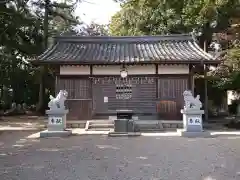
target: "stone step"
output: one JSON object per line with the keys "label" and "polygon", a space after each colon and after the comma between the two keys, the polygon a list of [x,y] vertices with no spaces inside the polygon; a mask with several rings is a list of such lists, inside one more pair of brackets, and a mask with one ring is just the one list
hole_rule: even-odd
{"label": "stone step", "polygon": [[89,124],[89,126],[87,127],[92,128],[113,128],[114,126],[114,124]]}
{"label": "stone step", "polygon": [[108,120],[91,120],[93,121],[89,121],[86,123],[85,130],[91,130],[89,129],[93,130],[92,129],[100,131],[104,131],[105,129],[109,129],[114,128],[114,121]]}
{"label": "stone step", "polygon": [[66,128],[84,128],[86,124],[86,120],[85,122],[83,121],[84,122],[78,121],[75,121],[71,122],[67,122],[66,126],[68,127]]}
{"label": "stone step", "polygon": [[153,132],[151,133],[156,132],[160,132],[161,130],[161,132],[166,130],[160,129],[140,129],[135,132]]}
{"label": "stone step", "polygon": [[114,124],[114,121],[110,120],[95,120],[93,121],[88,121],[90,125],[91,124]]}
{"label": "stone step", "polygon": [[89,127],[91,128],[86,129],[86,131],[113,131],[113,129],[111,128],[93,128]]}
{"label": "stone step", "polygon": [[166,121],[162,122],[158,122],[154,121],[150,122],[144,121],[146,122],[140,122],[135,125],[136,129],[136,131],[141,132],[145,132],[162,131],[173,131],[179,128],[182,128],[183,126],[182,122],[173,122],[169,121],[169,122]]}

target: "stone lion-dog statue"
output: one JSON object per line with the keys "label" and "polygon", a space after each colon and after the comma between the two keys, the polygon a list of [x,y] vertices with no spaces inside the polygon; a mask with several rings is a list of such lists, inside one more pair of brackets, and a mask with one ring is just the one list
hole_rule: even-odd
{"label": "stone lion-dog statue", "polygon": [[183,97],[184,95],[184,100],[185,104],[184,109],[200,110],[202,108],[202,104],[200,100],[200,95],[197,95],[196,98],[194,98],[191,91],[190,90],[186,90],[185,92],[184,90]]}
{"label": "stone lion-dog statue", "polygon": [[49,96],[50,100],[48,104],[48,107],[51,109],[49,110],[60,109],[65,109],[65,107],[64,103],[67,98],[68,94],[69,93],[65,90],[60,90],[60,91],[55,98],[51,95],[50,94],[50,98]]}

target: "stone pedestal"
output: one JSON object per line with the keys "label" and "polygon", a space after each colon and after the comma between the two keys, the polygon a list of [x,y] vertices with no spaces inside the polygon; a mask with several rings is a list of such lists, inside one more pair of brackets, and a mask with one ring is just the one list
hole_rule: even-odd
{"label": "stone pedestal", "polygon": [[204,110],[196,110],[186,109],[182,109],[181,112],[183,115],[183,128],[185,131],[192,132],[201,132],[203,131],[202,124],[202,115],[204,114]]}
{"label": "stone pedestal", "polygon": [[208,132],[204,132],[203,130],[202,119],[202,115],[204,114],[204,110],[188,109],[182,109],[181,112],[183,115],[183,129],[177,131],[179,132],[181,136],[188,137],[194,137],[205,136],[203,137],[210,135]]}
{"label": "stone pedestal", "polygon": [[66,130],[66,116],[69,111],[70,110],[62,109],[54,109],[52,110],[46,110],[46,114],[48,115],[48,121],[47,130],[45,131],[40,132],[40,137],[59,137],[68,136],[72,134],[72,132],[68,130]]}

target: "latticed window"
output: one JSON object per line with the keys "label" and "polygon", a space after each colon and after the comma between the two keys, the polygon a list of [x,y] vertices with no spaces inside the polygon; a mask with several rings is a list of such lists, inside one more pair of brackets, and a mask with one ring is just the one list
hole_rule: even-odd
{"label": "latticed window", "polygon": [[130,84],[119,84],[117,85],[116,86],[116,99],[131,99],[132,97],[132,85]]}

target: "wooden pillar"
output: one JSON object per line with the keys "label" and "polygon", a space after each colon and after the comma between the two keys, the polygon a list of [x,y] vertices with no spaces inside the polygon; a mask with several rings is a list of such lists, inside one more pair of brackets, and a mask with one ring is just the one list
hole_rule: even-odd
{"label": "wooden pillar", "polygon": [[59,85],[60,71],[60,66],[55,66],[53,70],[54,70],[55,82],[55,87],[54,88],[55,90],[54,91],[56,96],[59,92],[57,91],[59,91],[59,87],[60,83]]}
{"label": "wooden pillar", "polygon": [[189,64],[189,70],[188,83],[188,89],[192,91],[193,95],[194,94],[193,87],[193,65],[191,64]]}
{"label": "wooden pillar", "polygon": [[57,95],[58,91],[57,93],[58,89],[58,84],[59,86],[58,79],[58,75],[55,75],[55,95]]}
{"label": "wooden pillar", "polygon": [[[208,121],[208,93],[207,78],[207,66],[208,65],[204,64],[204,93],[205,91],[204,105],[205,121]],[[204,51],[208,52],[207,51],[207,43],[208,42],[204,41]]]}
{"label": "wooden pillar", "polygon": [[193,95],[195,96],[195,85],[194,72],[192,74],[192,90],[191,90]]}
{"label": "wooden pillar", "polygon": [[[93,93],[94,95],[93,90],[93,80],[94,79],[90,79],[90,83],[91,93],[91,107],[92,105],[91,110],[91,120],[92,118],[93,117],[95,112],[94,111],[94,102]],[[93,74],[93,65],[90,65],[90,77],[92,78]]]}
{"label": "wooden pillar", "polygon": [[158,98],[158,64],[155,64],[155,76],[156,90],[156,98]]}
{"label": "wooden pillar", "polygon": [[205,117],[205,121],[208,121],[208,87],[207,72],[207,65],[204,65],[204,93],[205,91],[204,95],[205,93],[204,104]]}

